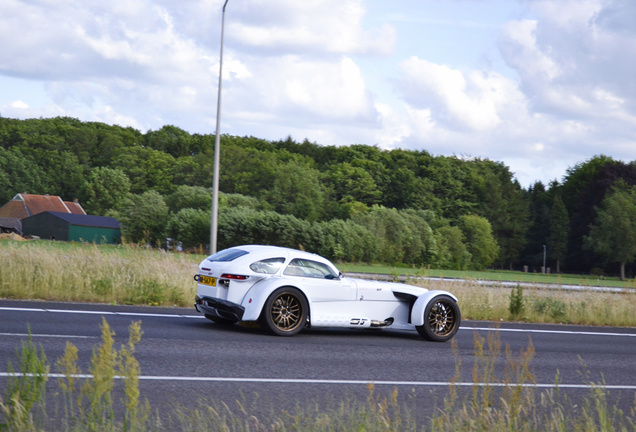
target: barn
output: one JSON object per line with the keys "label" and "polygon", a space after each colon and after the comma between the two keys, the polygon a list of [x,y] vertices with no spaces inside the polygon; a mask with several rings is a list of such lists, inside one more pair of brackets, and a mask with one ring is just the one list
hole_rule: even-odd
{"label": "barn", "polygon": [[100,216],[49,211],[45,211],[26,218],[22,220],[22,230],[24,236],[36,236],[43,239],[49,239],[65,241],[70,241],[102,243],[107,243],[112,244],[121,242],[121,231],[119,223],[115,218]]}

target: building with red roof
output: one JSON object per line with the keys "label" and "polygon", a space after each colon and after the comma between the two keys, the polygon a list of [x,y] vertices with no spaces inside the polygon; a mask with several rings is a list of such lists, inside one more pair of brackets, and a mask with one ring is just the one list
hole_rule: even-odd
{"label": "building with red roof", "polygon": [[45,212],[54,212],[81,215],[87,215],[82,207],[77,200],[71,201],[63,201],[59,196],[19,193],[10,201],[0,208],[0,232],[15,232],[22,235],[22,226],[21,221],[29,217]]}
{"label": "building with red roof", "polygon": [[28,194],[26,193],[18,193],[11,201],[0,208],[0,217],[6,218],[23,219],[47,211],[86,215],[86,213],[77,200],[71,202],[62,200],[59,196]]}

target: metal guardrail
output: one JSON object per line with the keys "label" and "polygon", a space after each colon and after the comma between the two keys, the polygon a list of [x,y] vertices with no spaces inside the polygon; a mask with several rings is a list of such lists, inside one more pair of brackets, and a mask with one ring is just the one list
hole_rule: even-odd
{"label": "metal guardrail", "polygon": [[537,288],[557,290],[572,291],[606,292],[615,293],[636,293],[636,289],[604,286],[589,286],[554,283],[539,283],[489,280],[440,277],[430,277],[399,275],[397,276],[385,274],[347,272],[345,276],[356,278],[406,283],[410,280],[435,281],[447,281],[465,283],[475,283],[482,286],[504,288],[513,288],[519,286],[526,288]]}

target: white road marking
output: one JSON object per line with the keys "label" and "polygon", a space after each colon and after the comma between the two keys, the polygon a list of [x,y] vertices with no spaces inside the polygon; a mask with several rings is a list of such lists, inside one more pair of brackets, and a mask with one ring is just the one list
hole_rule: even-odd
{"label": "white road marking", "polygon": [[71,335],[64,335],[42,334],[38,334],[16,333],[0,333],[0,336],[4,336],[31,337],[37,337],[60,338],[74,338],[85,339],[96,338],[99,336],[93,336]]}
{"label": "white road marking", "polygon": [[169,314],[153,313],[131,312],[105,311],[72,310],[36,308],[24,308],[0,307],[0,310],[26,312],[46,312],[57,313],[80,314],[112,315],[128,316],[149,317],[179,318],[206,318],[202,315],[191,315]]}
{"label": "white road marking", "polygon": [[494,328],[476,327],[460,327],[460,330],[471,330],[490,331],[513,332],[538,333],[557,334],[583,335],[606,336],[617,336],[636,337],[636,333],[620,333],[600,332],[578,331],[556,330],[532,329],[518,329],[500,328],[492,327]]}
{"label": "white road marking", "polygon": [[[0,307],[0,310],[27,312],[47,312],[56,313],[108,315],[140,317],[184,318],[195,319],[204,319],[204,315],[191,315],[169,314],[153,313],[131,312],[105,311],[69,310],[57,309],[33,308],[22,308]],[[509,332],[532,333],[554,334],[575,335],[604,336],[627,337],[636,337],[636,333],[595,332],[583,331],[561,330],[533,329],[520,329],[500,328],[494,327],[490,328],[484,327],[460,327],[460,330],[471,330]]]}
{"label": "white road marking", "polygon": [[[610,390],[636,390],[636,385],[565,384],[545,383],[527,383],[523,384],[513,383],[454,382],[432,381],[395,381],[373,380],[340,380],[318,379],[291,379],[269,378],[231,377],[196,377],[174,376],[139,376],[139,380],[148,381],[170,381],[193,382],[216,382],[249,383],[292,384],[320,384],[343,385],[371,385],[414,386],[424,386],[428,387],[445,386],[470,387],[476,386],[481,387],[513,387],[536,388],[554,388],[585,389],[600,388]],[[31,374],[0,372],[0,377],[11,377],[34,376]],[[79,379],[90,379],[94,377],[90,374],[74,374],[70,376]],[[49,373],[48,378],[65,378],[66,375],[58,373]],[[114,379],[124,379],[127,377],[115,375]]]}

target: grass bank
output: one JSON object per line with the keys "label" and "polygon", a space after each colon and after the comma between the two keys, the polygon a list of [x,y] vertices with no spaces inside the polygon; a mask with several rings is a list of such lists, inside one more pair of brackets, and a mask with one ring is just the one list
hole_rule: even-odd
{"label": "grass bank", "polygon": [[31,299],[59,301],[97,302],[119,304],[141,304],[161,306],[191,306],[197,288],[193,278],[196,273],[200,257],[186,254],[174,254],[134,247],[38,241],[19,242],[1,241],[0,249],[0,297],[14,299]]}
{"label": "grass bank", "polygon": [[[195,296],[196,284],[193,279],[203,255],[178,254],[127,246],[112,246],[43,241],[20,242],[4,240],[0,243],[0,298],[26,299],[190,307]],[[463,319],[525,321],[541,323],[562,323],[592,325],[636,327],[636,316],[633,312],[636,302],[636,290],[627,293],[573,292],[545,289],[519,289],[491,288],[478,285],[477,280],[499,274],[502,278],[504,273],[482,272],[478,274],[467,273],[455,274],[444,271],[422,270],[374,266],[354,266],[345,264],[340,266],[341,270],[397,274],[462,277],[464,281],[449,279],[414,283],[422,284],[431,289],[445,289],[459,297]],[[507,280],[522,281],[523,273],[505,273]],[[545,275],[534,275],[535,281],[546,282]]]}

